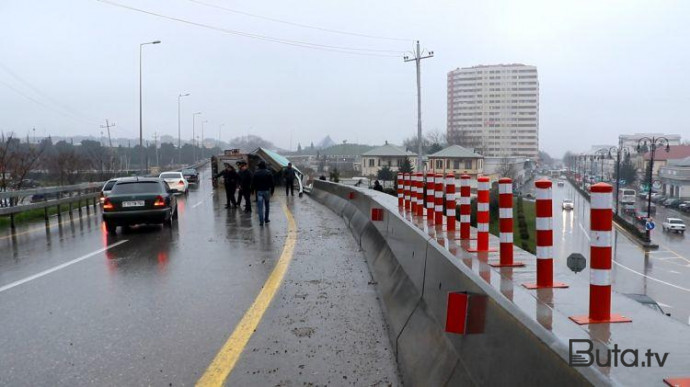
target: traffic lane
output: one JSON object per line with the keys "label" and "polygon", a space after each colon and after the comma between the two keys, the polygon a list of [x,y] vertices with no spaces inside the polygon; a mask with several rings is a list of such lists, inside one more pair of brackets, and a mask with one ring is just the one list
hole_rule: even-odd
{"label": "traffic lane", "polygon": [[[690,217],[676,209],[672,209],[664,207],[660,204],[657,204],[657,210],[653,217],[656,227],[652,232],[652,238],[654,242],[674,251],[680,256],[687,258],[690,258],[690,240],[686,238],[685,234],[681,234],[672,232],[663,232],[662,225],[666,218],[680,218],[685,222],[686,226],[690,225]],[[646,202],[644,202],[638,198],[637,208],[646,208]],[[690,264],[690,261],[685,261],[686,264]]]}
{"label": "traffic lane", "polygon": [[[222,209],[225,201],[203,186],[185,200],[185,212],[180,214],[179,226],[169,231],[158,227],[141,227],[109,238],[103,231],[100,236],[111,242],[128,240],[108,252],[1,293],[0,309],[13,311],[0,316],[0,341],[4,344],[0,356],[0,384],[57,385],[93,384],[134,385],[191,384],[199,377],[259,291],[280,253],[285,236],[286,220],[278,210],[273,213],[271,227],[260,229],[257,220],[250,215]],[[193,208],[188,203],[199,204]]]}
{"label": "traffic lane", "polygon": [[[661,304],[676,319],[687,324],[690,316],[690,299],[688,295],[690,288],[690,266],[678,270],[673,262],[668,259],[671,252],[663,248],[653,253],[646,252],[637,244],[629,239],[625,233],[614,227],[612,235],[613,257],[612,279],[614,290],[621,293],[637,293],[646,294]],[[567,256],[574,252],[578,252],[589,258],[589,203],[567,182],[564,187],[553,188],[554,232],[554,257],[559,264],[566,265]],[[562,211],[561,206],[562,200],[566,198],[574,200],[574,211]],[[582,273],[587,276],[588,268]]]}
{"label": "traffic lane", "polygon": [[306,385],[357,385],[378,386],[401,385],[393,350],[388,338],[387,327],[376,293],[376,284],[372,279],[363,253],[344,222],[328,208],[308,198],[300,199],[290,196],[286,201],[299,226],[299,242],[295,248],[293,260],[286,274],[283,284],[245,349],[233,372],[227,380],[226,385],[249,386]]}

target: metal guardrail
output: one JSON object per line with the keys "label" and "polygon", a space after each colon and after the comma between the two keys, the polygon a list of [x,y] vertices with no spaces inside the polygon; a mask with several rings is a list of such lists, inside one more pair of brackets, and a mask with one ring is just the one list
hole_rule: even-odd
{"label": "metal guardrail", "polygon": [[[92,205],[95,213],[97,205],[97,198],[99,197],[101,189],[106,182],[99,182],[83,183],[74,185],[39,188],[15,191],[6,191],[0,192],[0,216],[9,216],[11,228],[15,229],[15,215],[27,211],[39,209],[44,209],[44,218],[47,223],[48,219],[48,207],[58,207],[57,216],[61,219],[61,206],[68,205],[70,215],[73,208],[72,205],[77,202],[77,209],[81,215],[82,207],[82,202],[86,202],[86,209],[88,214],[90,212],[89,205]],[[36,195],[43,195],[43,200],[25,204],[21,203],[27,198],[35,196]],[[179,168],[178,171],[187,168],[198,168],[203,166],[209,162],[209,160],[205,160],[193,165]],[[49,196],[54,196],[54,198],[49,199]]]}

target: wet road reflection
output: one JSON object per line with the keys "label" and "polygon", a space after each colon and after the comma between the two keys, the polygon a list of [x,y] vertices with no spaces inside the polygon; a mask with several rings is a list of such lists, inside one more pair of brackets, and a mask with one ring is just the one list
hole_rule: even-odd
{"label": "wet road reflection", "polygon": [[[612,272],[614,291],[621,293],[633,293],[646,294],[660,304],[665,311],[671,313],[673,318],[690,325],[690,264],[686,264],[686,259],[665,246],[662,237],[659,250],[646,252],[619,229],[614,227],[612,238],[614,265]],[[567,181],[564,187],[553,188],[554,222],[554,257],[557,264],[566,265],[566,259],[569,254],[576,252],[583,254],[589,261],[589,204]],[[571,211],[564,211],[561,207],[563,199],[574,199],[575,209]],[[588,276],[588,270],[586,269],[580,274]]]}

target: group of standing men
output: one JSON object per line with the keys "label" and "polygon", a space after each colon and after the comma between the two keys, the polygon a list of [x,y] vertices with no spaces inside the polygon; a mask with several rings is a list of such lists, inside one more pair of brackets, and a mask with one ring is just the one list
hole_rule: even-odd
{"label": "group of standing men", "polygon": [[[270,212],[270,197],[273,195],[275,187],[273,175],[267,168],[266,162],[262,160],[257,165],[258,169],[254,174],[249,170],[246,162],[238,162],[239,172],[230,164],[225,164],[225,169],[217,174],[214,178],[223,177],[226,194],[226,203],[225,208],[239,208],[244,197],[245,204],[244,211],[248,213],[252,213],[251,204],[251,193],[256,191],[259,220],[261,226],[270,222],[269,216]],[[291,163],[289,163],[283,174],[286,185],[286,196],[290,190],[293,197],[294,195],[294,182],[296,175]],[[236,199],[235,192],[239,186],[239,191]]]}

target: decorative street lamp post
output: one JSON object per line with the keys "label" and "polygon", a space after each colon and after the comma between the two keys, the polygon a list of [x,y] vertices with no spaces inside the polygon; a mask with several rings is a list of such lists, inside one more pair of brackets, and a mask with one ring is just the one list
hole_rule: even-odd
{"label": "decorative street lamp post", "polygon": [[[670,151],[669,139],[663,137],[643,137],[638,140],[637,151],[639,152],[646,151],[650,151],[650,160],[647,181],[649,194],[647,198],[647,214],[649,220],[651,217],[651,194],[653,179],[653,169],[655,154],[658,147],[664,147],[666,152]],[[651,242],[651,235],[650,230],[646,228],[646,238],[647,242]]]}

